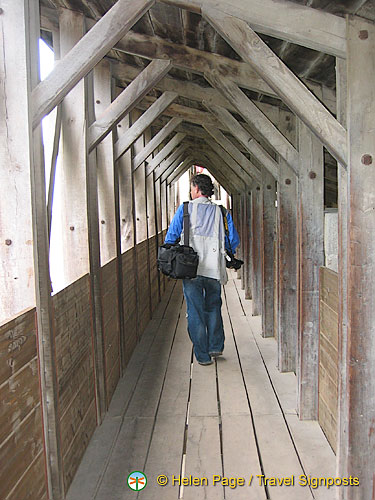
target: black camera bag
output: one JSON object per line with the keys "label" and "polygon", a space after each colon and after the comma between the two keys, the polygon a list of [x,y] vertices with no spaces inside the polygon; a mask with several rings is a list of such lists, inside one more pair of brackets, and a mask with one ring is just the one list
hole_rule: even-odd
{"label": "black camera bag", "polygon": [[184,245],[176,244],[164,244],[159,247],[157,263],[159,271],[172,278],[179,279],[190,279],[196,277],[199,260],[198,254],[193,248],[189,246],[189,223],[188,202],[184,202],[184,216],[183,220],[184,232]]}

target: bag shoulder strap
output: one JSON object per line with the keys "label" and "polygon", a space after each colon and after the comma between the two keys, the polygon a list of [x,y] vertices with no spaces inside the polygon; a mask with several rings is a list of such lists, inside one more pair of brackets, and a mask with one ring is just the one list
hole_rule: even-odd
{"label": "bag shoulder strap", "polygon": [[182,204],[184,205],[183,212],[183,220],[184,238],[184,246],[189,246],[189,212],[188,210],[189,202],[187,201]]}

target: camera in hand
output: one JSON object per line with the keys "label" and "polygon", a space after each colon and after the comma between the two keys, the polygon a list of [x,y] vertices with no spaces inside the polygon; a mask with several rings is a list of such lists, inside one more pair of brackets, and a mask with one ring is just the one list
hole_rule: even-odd
{"label": "camera in hand", "polygon": [[237,270],[241,268],[240,267],[245,263],[243,261],[234,257],[233,253],[227,250],[226,251],[226,256],[225,254],[226,262],[226,267],[229,268]]}

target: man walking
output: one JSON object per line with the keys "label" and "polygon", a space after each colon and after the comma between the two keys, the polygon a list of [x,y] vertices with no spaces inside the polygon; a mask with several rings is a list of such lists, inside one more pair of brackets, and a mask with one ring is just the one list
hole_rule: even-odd
{"label": "man walking", "polygon": [[[183,279],[183,290],[187,306],[188,322],[188,332],[193,345],[195,357],[200,365],[209,365],[213,363],[212,358],[222,355],[224,347],[224,331],[221,313],[221,285],[227,282],[225,250],[231,248],[234,253],[240,241],[229,211],[227,215],[229,242],[225,234],[222,212],[219,206],[209,200],[213,193],[213,185],[209,175],[199,174],[191,178],[190,192],[192,200],[189,204],[190,234],[190,245],[199,254],[199,262],[196,279]],[[166,235],[165,243],[174,244],[180,237],[183,241],[183,204],[177,210]]]}

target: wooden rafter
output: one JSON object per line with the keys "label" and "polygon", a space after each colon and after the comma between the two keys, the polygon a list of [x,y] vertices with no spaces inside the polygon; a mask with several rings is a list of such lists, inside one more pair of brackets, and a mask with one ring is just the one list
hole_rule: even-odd
{"label": "wooden rafter", "polygon": [[345,20],[337,16],[285,0],[281,3],[275,0],[228,0],[159,0],[160,2],[201,13],[207,8],[215,8],[228,15],[238,17],[249,23],[252,28],[258,32],[265,34],[316,50],[342,58],[346,58],[346,31]]}
{"label": "wooden rafter", "polygon": [[155,0],[139,0],[135,2],[131,0],[118,0],[115,4],[95,25],[69,52],[56,66],[49,76],[35,87],[32,93],[32,112],[34,129],[40,123],[41,119],[53,109],[78,82],[90,72],[93,68],[108,52],[131,28],[155,2]]}
{"label": "wooden rafter", "polygon": [[217,30],[220,34],[258,73],[278,94],[281,98],[312,131],[326,147],[329,152],[343,165],[347,165],[346,131],[341,125],[319,101],[271,50],[251,28],[243,20],[224,14],[216,9],[205,9],[202,14]]}
{"label": "wooden rafter", "polygon": [[136,77],[108,107],[104,112],[89,128],[89,151],[92,151],[97,145],[127,113],[131,111],[155,85],[158,81],[164,77],[171,67],[170,60],[154,60]]}

